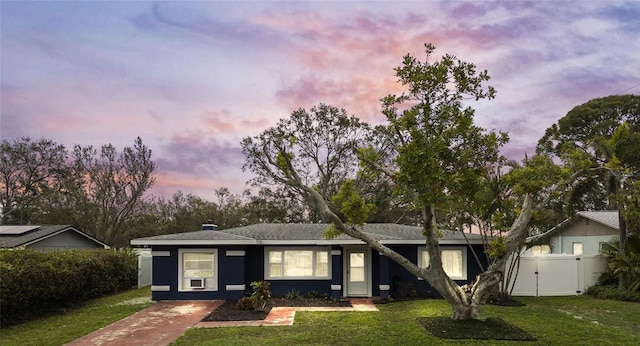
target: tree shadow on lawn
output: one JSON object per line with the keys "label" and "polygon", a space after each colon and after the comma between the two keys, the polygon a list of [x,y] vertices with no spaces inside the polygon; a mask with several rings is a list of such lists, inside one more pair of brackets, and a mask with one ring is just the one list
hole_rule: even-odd
{"label": "tree shadow on lawn", "polygon": [[485,321],[473,320],[454,320],[449,317],[417,317],[418,322],[424,327],[426,331],[439,338],[444,339],[466,339],[491,340],[537,341],[537,340],[525,331],[498,318],[489,318]]}

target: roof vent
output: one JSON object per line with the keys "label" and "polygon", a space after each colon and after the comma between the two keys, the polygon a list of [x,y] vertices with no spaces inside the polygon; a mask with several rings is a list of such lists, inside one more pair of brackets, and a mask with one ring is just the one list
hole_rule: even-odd
{"label": "roof vent", "polygon": [[207,223],[203,223],[202,228],[203,232],[205,230],[216,231],[218,230],[218,226],[214,224],[213,223],[211,220],[208,220]]}

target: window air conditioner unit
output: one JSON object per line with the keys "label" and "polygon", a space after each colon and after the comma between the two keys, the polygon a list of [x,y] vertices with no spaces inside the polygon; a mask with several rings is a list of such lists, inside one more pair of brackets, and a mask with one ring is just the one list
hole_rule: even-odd
{"label": "window air conditioner unit", "polygon": [[190,287],[193,288],[205,288],[205,279],[190,279]]}

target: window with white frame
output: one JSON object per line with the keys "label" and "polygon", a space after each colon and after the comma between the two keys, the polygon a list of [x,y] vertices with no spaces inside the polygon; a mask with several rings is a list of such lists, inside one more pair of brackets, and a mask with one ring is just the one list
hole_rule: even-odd
{"label": "window with white frame", "polygon": [[178,291],[216,291],[218,287],[217,272],[217,249],[179,249],[179,271],[178,269],[179,280]]}
{"label": "window with white frame", "polygon": [[[445,272],[452,280],[467,280],[467,275],[466,254],[467,252],[465,247],[448,247],[444,248],[441,248],[441,255],[442,265]],[[418,262],[423,269],[429,266],[429,258],[428,251],[424,248],[420,248],[418,254]]]}
{"label": "window with white frame", "polygon": [[572,253],[575,255],[582,255],[583,253],[583,246],[582,242],[573,242],[572,245]]}
{"label": "window with white frame", "polygon": [[273,247],[265,249],[265,279],[326,279],[330,278],[330,260],[329,249],[325,247],[307,247],[293,248]]}

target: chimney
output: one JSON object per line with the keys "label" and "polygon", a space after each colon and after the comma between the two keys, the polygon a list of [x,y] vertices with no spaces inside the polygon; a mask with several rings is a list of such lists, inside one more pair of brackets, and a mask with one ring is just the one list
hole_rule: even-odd
{"label": "chimney", "polygon": [[212,231],[216,231],[218,230],[218,226],[214,224],[213,224],[212,220],[208,220],[207,223],[203,223],[202,228],[203,231],[207,230]]}

